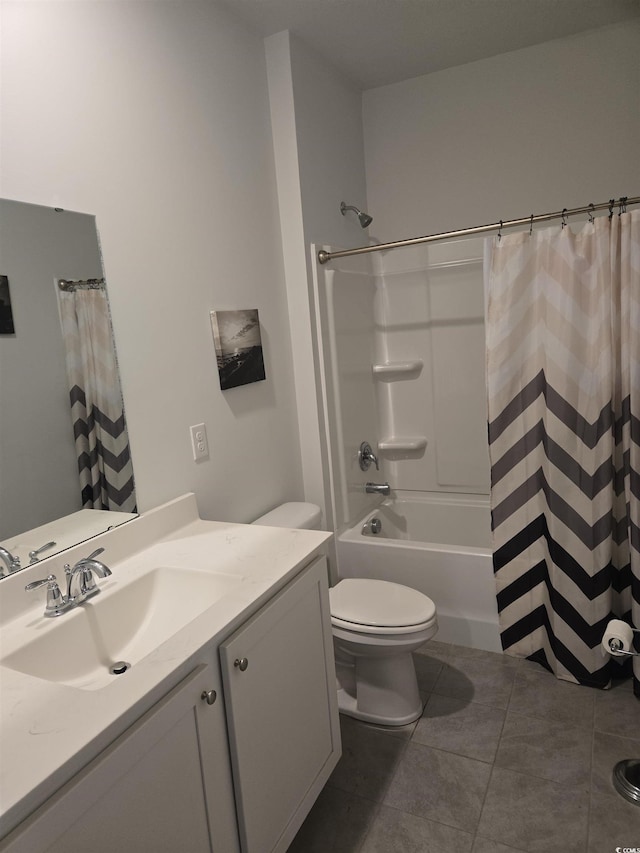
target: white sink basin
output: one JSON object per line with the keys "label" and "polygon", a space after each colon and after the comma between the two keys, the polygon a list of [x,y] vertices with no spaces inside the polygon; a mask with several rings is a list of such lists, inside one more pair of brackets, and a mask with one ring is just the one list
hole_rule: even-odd
{"label": "white sink basin", "polygon": [[119,676],[112,673],[112,666],[121,661],[133,666],[212,605],[237,588],[242,579],[233,575],[186,569],[160,567],[144,574],[119,587],[114,575],[105,591],[65,614],[38,622],[36,628],[40,633],[0,659],[2,665],[35,677],[87,690],[97,690],[114,682]]}

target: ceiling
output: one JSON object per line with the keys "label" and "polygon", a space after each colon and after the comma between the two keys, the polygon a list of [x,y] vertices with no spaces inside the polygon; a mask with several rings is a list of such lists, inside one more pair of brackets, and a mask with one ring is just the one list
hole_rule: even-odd
{"label": "ceiling", "polygon": [[640,16],[640,0],[218,0],[264,37],[286,29],[291,31],[363,90],[393,83],[403,80]]}

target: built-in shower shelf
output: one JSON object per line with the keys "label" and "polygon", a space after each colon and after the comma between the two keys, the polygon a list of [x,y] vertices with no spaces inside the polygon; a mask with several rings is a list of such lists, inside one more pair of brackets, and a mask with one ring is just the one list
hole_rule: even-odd
{"label": "built-in shower shelf", "polygon": [[397,452],[402,451],[415,452],[420,451],[425,449],[427,445],[427,438],[423,436],[414,436],[410,437],[387,437],[379,440],[378,445],[379,452]]}
{"label": "built-in shower shelf", "polygon": [[411,374],[418,374],[423,366],[423,360],[408,360],[402,361],[379,363],[373,365],[373,371],[374,375],[383,378],[392,378],[396,376],[399,378]]}

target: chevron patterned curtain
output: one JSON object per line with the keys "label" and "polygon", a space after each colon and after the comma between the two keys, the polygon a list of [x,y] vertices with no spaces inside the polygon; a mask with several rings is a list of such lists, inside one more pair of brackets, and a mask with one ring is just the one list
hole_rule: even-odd
{"label": "chevron patterned curtain", "polygon": [[[589,221],[575,234],[566,226],[487,239],[485,263],[487,298],[487,371],[493,553],[502,644],[506,652],[536,660],[565,680],[602,687],[631,670],[602,651],[600,643],[608,620],[615,617],[640,628],[640,210]],[[635,658],[634,692],[640,697],[640,658]]]}
{"label": "chevron patterned curtain", "polygon": [[133,474],[119,378],[107,299],[104,288],[78,288],[58,293],[69,384],[73,426],[78,462],[82,503],[84,509],[118,510],[129,512],[136,512]]}

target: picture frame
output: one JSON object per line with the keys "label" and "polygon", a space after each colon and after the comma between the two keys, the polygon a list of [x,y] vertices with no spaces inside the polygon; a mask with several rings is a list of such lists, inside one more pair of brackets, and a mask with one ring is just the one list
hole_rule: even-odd
{"label": "picture frame", "polygon": [[226,390],[266,379],[258,309],[242,309],[238,310],[211,311],[210,316],[221,389]]}

